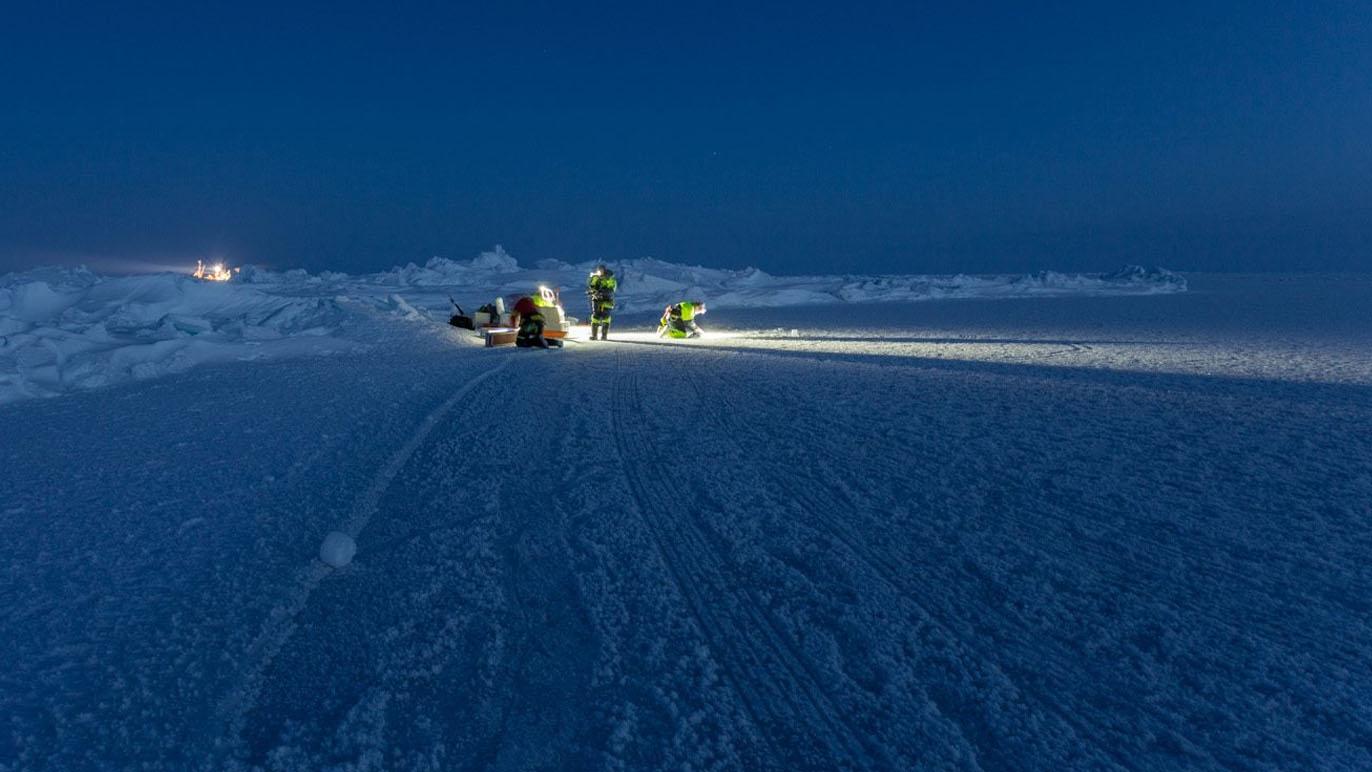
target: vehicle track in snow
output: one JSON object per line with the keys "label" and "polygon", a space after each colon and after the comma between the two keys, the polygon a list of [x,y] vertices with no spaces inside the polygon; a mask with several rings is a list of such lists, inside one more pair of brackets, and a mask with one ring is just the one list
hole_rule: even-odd
{"label": "vehicle track in snow", "polygon": [[[1061,506],[1039,507],[1030,519],[1007,511],[1008,518],[1031,530],[1044,520],[1052,520],[1074,529],[1071,549],[1060,548],[1051,554],[1069,565],[1085,550],[1105,560],[1116,560],[1136,554],[1165,557],[1174,563],[1194,559],[1194,555],[1182,550],[1175,540],[1144,531],[1133,531],[1128,534],[1128,543],[1078,528],[1082,509],[1103,520],[1113,513],[1097,502],[1077,502],[1078,511],[1068,511]],[[804,467],[798,471],[822,483],[806,489],[829,501],[820,510],[836,502],[847,508],[860,507],[861,497],[854,490],[850,482],[823,465],[812,468]],[[1202,567],[1206,573],[1223,581],[1243,583],[1252,580],[1251,575],[1233,567],[1244,561],[1227,558],[1234,545],[1213,538],[1210,534],[1192,532],[1187,537],[1206,540],[1202,550],[1212,556],[1224,556],[1224,559],[1207,560]],[[807,421],[823,425],[816,435],[841,435],[851,433],[852,427],[836,422],[822,410],[818,411],[782,391],[771,391],[768,396],[791,401],[795,410],[808,410]],[[910,468],[899,463],[905,456],[891,453],[874,453],[868,461],[877,473],[876,479],[896,480],[907,476]],[[1256,619],[1251,623],[1271,633],[1294,638],[1313,646],[1323,646],[1329,642],[1300,630],[1282,627],[1273,619]],[[1346,667],[1366,672],[1372,665],[1367,660],[1352,653],[1354,640],[1349,638],[1346,657],[1333,652]],[[746,424],[731,419],[730,425],[743,436],[753,436],[758,443],[767,440]],[[1204,607],[1193,607],[1190,611],[1223,625],[1232,621],[1223,619]],[[736,391],[727,383],[721,386],[721,393]],[[1143,387],[1120,385],[1123,389],[1135,390]],[[1225,395],[1213,395],[1222,405]],[[1264,560],[1277,560],[1278,556],[1274,553]],[[1253,549],[1253,545],[1243,545],[1243,549]],[[730,413],[722,413],[725,419],[731,418]]]}
{"label": "vehicle track in snow", "polygon": [[[585,705],[599,644],[590,621],[592,610],[576,580],[563,493],[567,472],[558,461],[568,458],[567,447],[575,444],[563,381],[557,363],[547,358],[520,361],[519,397],[525,409],[505,416],[499,424],[498,463],[518,471],[492,483],[491,499],[498,514],[493,524],[493,548],[499,564],[499,582],[502,607],[500,656],[490,669],[490,711],[500,717],[481,754],[474,756],[471,765],[499,769],[582,767],[590,765],[598,753],[594,715]],[[529,450],[546,452],[547,442],[556,438],[556,450],[542,459],[545,463],[533,474],[527,472]],[[448,444],[467,451],[460,439]]]}
{"label": "vehicle track in snow", "polygon": [[[821,532],[839,542],[851,556],[910,606],[921,621],[943,632],[942,646],[950,650],[949,657],[970,673],[970,681],[1029,697],[1069,730],[1060,748],[1070,748],[1089,736],[1097,743],[1095,748],[1120,768],[1131,769],[1135,765],[1111,748],[1108,741],[1021,677],[1013,677],[983,653],[969,632],[926,605],[935,588],[910,579],[919,569],[904,568],[871,547],[852,525],[840,518],[837,513],[859,511],[871,502],[829,493],[833,490],[849,492],[848,482],[834,474],[827,463],[799,465],[793,471],[804,480],[791,480],[784,493],[777,492],[778,497],[793,500]],[[755,457],[760,448],[777,439],[774,435],[760,435],[757,429],[737,417],[745,411],[730,395],[737,393],[727,385],[708,395],[698,380],[688,380],[701,408],[700,412],[713,426],[719,436],[725,437],[744,457]],[[950,705],[945,699],[933,701],[954,725],[966,719],[966,704],[990,702],[979,695],[964,695],[964,706]],[[1092,766],[1106,763],[1106,758],[1089,759]],[[1032,725],[1038,720],[1031,716],[1023,719],[1024,725]],[[975,747],[975,730],[967,735]],[[766,484],[758,477],[755,484]],[[1077,759],[1072,762],[1078,764],[1087,760]],[[741,437],[753,440],[745,444]],[[1041,726],[1039,735],[1046,734]]]}
{"label": "vehicle track in snow", "polygon": [[[467,465],[507,423],[497,421],[497,402],[484,395],[463,403],[414,453],[379,504],[377,515],[361,540],[353,564],[325,582],[297,621],[301,632],[282,648],[268,672],[272,684],[252,710],[245,735],[249,765],[277,768],[319,768],[347,758],[360,767],[383,760],[391,767],[444,767],[461,757],[468,764],[494,766],[501,753],[513,706],[530,637],[519,633],[528,614],[511,590],[520,580],[509,573],[514,539],[501,505],[503,476],[486,477]],[[506,457],[492,454],[489,468],[498,469]],[[526,416],[519,412],[511,417],[521,427]]]}
{"label": "vehicle track in snow", "polygon": [[[240,668],[237,686],[222,698],[214,711],[211,727],[216,737],[207,744],[213,750],[208,767],[224,767],[241,752],[242,733],[248,714],[253,708],[263,687],[263,676],[282,647],[295,631],[295,619],[306,606],[318,584],[334,570],[313,556],[310,562],[297,571],[290,590],[263,624],[246,652],[239,658]],[[355,500],[348,515],[336,529],[356,539],[376,513],[380,500],[415,451],[447,416],[484,382],[504,369],[511,361],[507,358],[473,377],[421,420],[407,439],[376,472],[367,486]]]}
{"label": "vehicle track in snow", "polygon": [[[815,482],[787,488],[810,515],[877,570],[892,587],[922,606],[927,598],[936,603],[925,611],[969,646],[977,635],[965,610],[951,605],[956,597],[975,602],[985,620],[999,620],[992,627],[998,652],[986,658],[992,667],[1009,668],[1019,689],[1121,766],[1131,767],[1159,757],[1132,753],[1128,744],[1120,744],[1121,731],[1134,737],[1139,725],[1183,751],[1191,766],[1225,767],[1234,762],[1215,755],[1214,740],[1195,724],[1148,705],[1120,702],[1117,707],[1080,716],[1056,696],[1060,686],[1104,676],[1119,684],[1112,701],[1143,687],[1132,682],[1130,661],[1117,661],[1115,672],[1100,674],[1083,668],[1083,661],[1029,614],[1002,592],[1015,591],[981,570],[976,562],[938,560],[915,571],[901,571],[882,552],[872,549],[854,526],[834,515],[891,506],[891,501],[877,500],[856,491],[851,481],[824,463],[797,467],[798,477]],[[1187,554],[1163,535],[1130,530],[1127,544],[1107,532],[1081,531],[1077,523],[1090,523],[1093,504],[1083,504],[1070,512],[1056,505],[1020,511],[1021,506],[992,504],[1002,523],[1025,530],[1025,543],[1036,543],[1040,555],[1059,564],[1048,574],[1072,578],[1086,549],[1111,572],[1118,561],[1153,563],[1160,554],[1172,561],[1195,561],[1196,551]],[[746,440],[742,452],[755,453],[779,441],[773,432],[764,433],[739,417],[749,400],[778,399],[772,418],[758,417],[764,426],[775,426],[775,416],[814,406],[815,399],[802,405],[785,389],[768,389],[765,394],[745,393],[743,380],[720,379],[712,400],[698,391],[697,398],[714,409],[704,411],[730,436]],[[1255,618],[1251,621],[1272,640],[1302,641],[1366,677],[1367,663],[1354,655],[1363,632],[1343,630],[1334,641],[1313,637],[1298,626],[1279,624],[1276,618]],[[1211,595],[1186,592],[1168,598],[1182,618],[1205,619],[1217,634],[1246,627]],[[1223,582],[1247,585],[1253,581],[1234,567],[1245,563],[1243,552],[1230,557],[1231,545],[1215,539],[1203,568]],[[865,454],[872,466],[866,480],[889,481],[904,480],[918,460],[878,450]],[[808,436],[862,436],[862,429],[833,421],[834,416],[812,409],[807,418]],[[1123,584],[1114,591],[1135,607],[1159,601],[1150,585]],[[1086,585],[1086,594],[1043,596],[1048,600],[1090,604],[1106,602],[1099,585]],[[1033,529],[1043,527],[1045,518],[1071,535],[1071,541],[1033,539]],[[1169,659],[1144,649],[1131,652],[1150,670],[1169,670]],[[1001,490],[1013,491],[1021,482],[1012,476],[999,483]],[[1107,519],[1114,513],[1102,508],[1097,517]],[[955,542],[948,545],[958,553],[967,548]],[[864,525],[864,532],[881,533],[882,529]],[[746,370],[749,365],[739,362],[729,368]],[[950,586],[965,588],[959,593],[949,593]],[[1009,543],[1010,550],[1022,549],[1018,543]],[[1123,726],[1120,713],[1130,716]]]}
{"label": "vehicle track in snow", "polygon": [[325,582],[298,619],[301,632],[283,647],[269,669],[272,685],[249,713],[246,762],[252,767],[315,768],[347,759],[364,766],[381,759],[394,768],[467,766],[504,769],[584,765],[595,748],[584,739],[588,715],[575,711],[595,645],[586,641],[585,606],[572,583],[560,511],[529,504],[555,501],[556,482],[543,475],[518,475],[520,450],[544,437],[565,435],[556,386],[532,357],[511,353],[506,378],[522,384],[526,401],[509,411],[509,388],[486,383],[454,410],[416,447],[379,500],[374,521],[360,540],[354,563]]}
{"label": "vehicle track in snow", "polygon": [[638,460],[621,458],[615,434],[626,417],[614,415],[619,405],[614,398],[619,362],[612,348],[604,347],[572,363],[557,362],[560,409],[569,421],[559,440],[558,464],[549,473],[561,479],[552,501],[571,549],[572,579],[576,582],[596,632],[597,651],[590,688],[577,699],[582,713],[597,716],[588,742],[601,749],[606,768],[766,768],[777,755],[749,713],[749,706],[702,638],[700,625],[656,542],[657,535],[638,511],[634,480],[624,467]]}
{"label": "vehicle track in snow", "polygon": [[[1090,723],[1056,700],[1046,682],[1069,683],[1079,675],[1079,664],[1070,652],[1054,645],[1031,647],[1032,631],[1030,623],[1010,604],[992,602],[979,605],[981,614],[1001,620],[995,639],[999,654],[978,653],[977,634],[952,605],[949,587],[975,588],[995,582],[966,563],[961,574],[939,565],[927,565],[916,571],[902,571],[896,562],[872,548],[856,529],[833,513],[868,511],[875,503],[856,492],[850,482],[826,463],[798,466],[796,473],[813,484],[792,486],[787,489],[807,514],[879,575],[885,583],[919,608],[922,615],[944,630],[964,653],[962,660],[975,668],[985,665],[1067,727],[1075,736],[1092,739],[1092,748],[1123,768],[1136,768],[1140,762],[1122,752],[1110,725]],[[749,448],[740,447],[746,454],[775,441],[774,436],[761,434],[752,426],[736,418],[740,412],[731,401],[740,393],[736,384],[723,384],[719,391],[723,398],[709,399],[696,385],[701,404],[715,406],[704,411],[731,438],[748,437]],[[1220,768],[1225,765],[1206,750],[1202,738],[1175,734],[1175,728],[1153,722],[1150,730],[1160,736],[1170,736],[1190,753],[1189,764]],[[897,480],[909,473],[909,467],[894,463],[899,454],[873,453],[868,479]],[[828,423],[822,432],[837,436],[852,435],[852,427]],[[1113,544],[1097,538],[1083,538],[1108,558],[1115,554],[1106,550]],[[827,421],[811,411],[806,419]],[[1045,516],[1043,510],[1035,510],[1035,517]],[[1136,716],[1134,720],[1150,721],[1146,716]],[[1066,517],[1055,511],[1050,517]],[[1005,653],[1014,654],[1008,662]],[[1109,720],[1108,712],[1099,715]]]}
{"label": "vehicle track in snow", "polygon": [[[638,512],[655,539],[660,554],[682,598],[687,602],[706,642],[720,662],[751,717],[787,768],[805,768],[813,764],[816,752],[836,766],[872,767],[887,764],[881,749],[869,747],[864,734],[848,724],[807,662],[757,597],[748,580],[730,565],[723,546],[691,512],[695,497],[675,483],[671,467],[660,464],[665,438],[650,439],[643,429],[646,413],[634,368],[624,366],[621,359],[614,387],[614,413],[619,453],[637,501]],[[810,734],[805,730],[823,728],[823,734]],[[732,607],[725,611],[716,611],[723,604]]]}

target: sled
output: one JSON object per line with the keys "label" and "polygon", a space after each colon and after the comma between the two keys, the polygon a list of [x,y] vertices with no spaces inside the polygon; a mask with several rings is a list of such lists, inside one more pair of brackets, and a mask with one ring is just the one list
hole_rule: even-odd
{"label": "sled", "polygon": [[476,327],[472,317],[467,316],[459,304],[450,296],[450,300],[456,311],[449,319],[449,324],[457,328],[475,331]]}
{"label": "sled", "polygon": [[[450,324],[474,330],[485,339],[485,345],[489,347],[512,345],[515,340],[515,330],[511,313],[507,309],[507,298],[497,298],[494,302],[480,307],[471,317],[462,317],[463,325],[451,319]],[[549,339],[564,339],[568,337],[572,326],[577,320],[567,316],[561,304],[558,291],[540,285],[532,296],[545,320],[543,336]],[[521,295],[514,295],[509,298],[510,307]],[[472,326],[467,328],[464,323],[469,320]]]}

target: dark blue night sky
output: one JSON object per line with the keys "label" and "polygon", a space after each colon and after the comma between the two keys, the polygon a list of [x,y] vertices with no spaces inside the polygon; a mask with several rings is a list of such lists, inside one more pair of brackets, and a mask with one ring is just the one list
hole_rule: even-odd
{"label": "dark blue night sky", "polygon": [[203,255],[288,267],[372,270],[438,255],[464,259],[499,242],[520,260],[652,257],[717,266],[755,265],[773,272],[889,272],[1107,269],[1123,262],[1154,263],[1181,270],[1372,270],[1372,5],[1365,1],[1119,3],[688,3],[446,3],[330,4],[9,2],[0,24],[0,272],[43,262],[184,262]]}

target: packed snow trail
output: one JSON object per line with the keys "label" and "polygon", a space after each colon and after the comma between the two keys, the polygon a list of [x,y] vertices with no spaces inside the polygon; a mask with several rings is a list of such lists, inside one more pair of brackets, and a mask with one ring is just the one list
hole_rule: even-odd
{"label": "packed snow trail", "polygon": [[[713,319],[714,339],[669,344],[623,326],[621,340],[548,352],[461,348],[453,338],[379,321],[372,355],[205,368],[157,382],[0,408],[5,434],[0,557],[4,661],[20,663],[0,681],[0,764],[16,768],[543,768],[1362,769],[1372,766],[1372,509],[1372,325],[1358,310],[1372,295],[1368,283],[1240,281],[1168,298],[1071,299],[852,308],[822,331],[814,323],[832,311],[781,310]],[[321,539],[335,529],[357,536],[356,558],[338,571],[316,561]]]}

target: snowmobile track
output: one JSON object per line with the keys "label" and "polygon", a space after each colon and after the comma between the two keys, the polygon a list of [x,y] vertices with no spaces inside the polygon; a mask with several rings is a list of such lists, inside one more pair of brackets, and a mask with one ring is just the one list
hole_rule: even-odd
{"label": "snowmobile track", "polygon": [[[854,526],[825,513],[860,510],[865,506],[859,494],[830,468],[820,465],[798,471],[818,484],[792,487],[786,490],[814,522],[819,523],[898,594],[921,608],[923,614],[969,651],[976,651],[976,633],[956,621],[956,612],[928,607],[920,598],[944,598],[938,577],[920,572],[903,572],[891,559],[870,548]],[[1080,676],[1080,670],[1070,652],[1055,646],[1027,648],[1029,639],[1017,633],[1003,642],[1013,659],[1001,665],[987,662],[1020,691],[1065,725],[1078,738],[1090,738],[1092,751],[1106,754],[1120,768],[1138,768],[1137,764],[1110,739],[1118,727],[1088,722],[1051,698],[1051,689],[1034,677],[1052,673],[1059,679]],[[737,418],[728,397],[729,387],[725,384],[709,398],[697,386],[697,398],[713,409],[701,409],[701,416],[712,421],[745,455],[776,440]],[[1147,722],[1151,731],[1186,749],[1190,763],[1211,768],[1222,768],[1225,764],[1212,753],[1204,737],[1144,714],[1133,719]],[[1235,622],[1189,597],[1179,599],[1178,611],[1208,621],[1221,629],[1231,629]],[[1085,548],[1107,559],[1117,559],[1121,545],[1098,534],[1082,533],[1075,536],[1076,549]],[[1284,636],[1305,642],[1318,649],[1330,649],[1329,640],[1317,641],[1303,631],[1283,631],[1272,619],[1256,619],[1250,624],[1275,639]],[[1007,628],[1023,633],[1034,625],[1012,605],[991,606]],[[1367,662],[1353,654],[1356,645],[1350,640],[1346,648],[1329,654],[1353,672],[1366,672]],[[1143,533],[1130,536],[1148,546],[1148,551],[1185,559],[1177,547]],[[883,454],[873,454],[872,463],[881,476],[898,478],[908,471]],[[1211,569],[1220,580],[1245,582],[1250,578],[1235,573],[1227,566],[1241,561],[1234,559]],[[849,434],[852,428],[832,423],[831,419],[811,414],[811,418],[830,424],[832,431]],[[1063,519],[1063,514],[1036,510],[1036,516]],[[1050,551],[1056,560],[1068,561],[1072,556]],[[751,449],[738,444],[740,437],[750,438]],[[1226,552],[1226,545],[1217,541],[1211,549]],[[1035,524],[1025,520],[1027,529]],[[1012,678],[1014,672],[1026,677]]]}
{"label": "snowmobile track", "polygon": [[[1162,555],[1178,563],[1189,557],[1174,544],[1145,531],[1131,533],[1129,544],[1112,541],[1098,534],[1078,531],[1074,535],[1072,552],[1049,551],[1055,558],[1070,564],[1082,550],[1087,550],[1108,560],[1119,560],[1121,550],[1136,551],[1151,555]],[[807,473],[820,478],[821,485],[810,487],[830,502],[819,506],[820,512],[839,511],[828,507],[839,504],[843,510],[857,504],[850,486],[826,468],[820,467]],[[1251,619],[1248,624],[1276,637],[1287,637],[1302,641],[1314,648],[1324,648],[1328,642],[1309,635],[1305,631],[1283,629],[1274,618]],[[1243,563],[1240,559],[1212,560],[1203,561],[1199,569],[1226,583],[1248,583],[1252,578],[1251,574],[1235,571],[1231,566]],[[1341,649],[1329,653],[1345,668],[1366,673],[1372,665],[1367,659],[1356,655],[1356,641],[1349,639]],[[896,456],[875,453],[868,461],[887,478],[897,479],[909,473]],[[1186,611],[1223,627],[1233,623],[1204,606],[1188,605]],[[812,411],[807,415],[807,421],[827,424],[832,432],[847,433],[851,428],[835,422],[831,417]],[[1052,507],[1035,510],[1035,518],[1052,518],[1070,527],[1073,523],[1069,514]],[[726,414],[733,437],[750,435],[765,441],[751,426],[734,421]],[[1230,550],[1230,545],[1214,539],[1204,548],[1212,554],[1222,554]],[[1193,532],[1188,535],[1193,539],[1210,539],[1205,532]],[[1031,529],[1037,526],[1036,522],[1021,519],[1020,523]],[[933,596],[940,596],[937,584],[928,584]],[[807,409],[797,401],[793,408],[798,411]],[[783,394],[782,398],[793,399],[793,395]],[[1099,516],[1104,517],[1110,513],[1102,511]],[[1121,388],[1137,388],[1120,384]]]}
{"label": "snowmobile track", "polygon": [[[753,592],[723,556],[723,546],[707,535],[708,529],[686,508],[669,504],[689,500],[667,471],[648,467],[650,474],[642,475],[643,463],[624,466],[642,517],[680,594],[687,602],[710,650],[715,653],[750,717],[774,752],[791,768],[805,767],[814,756],[801,746],[818,744],[831,763],[841,766],[871,767],[890,764],[880,749],[868,748],[863,734],[847,723],[808,663],[770,613],[764,610]],[[653,459],[659,457],[639,424],[631,427],[624,419],[629,415],[647,416],[636,378],[621,364],[614,391],[616,438],[621,459]],[[817,719],[829,729],[824,735],[809,735],[801,728]],[[727,599],[733,600],[733,614],[710,611]],[[764,681],[749,687],[743,679],[745,674],[760,674]],[[776,676],[784,676],[790,687],[782,690],[775,684]],[[780,745],[768,730],[788,732]],[[782,693],[766,699],[758,692],[775,689]],[[788,705],[787,715],[778,715],[777,705]],[[709,598],[702,596],[701,587],[708,588]],[[738,582],[725,581],[732,575]]]}
{"label": "snowmobile track", "polygon": [[729,661],[720,657],[720,643],[717,639],[716,626],[707,621],[702,609],[703,603],[684,578],[674,550],[668,548],[656,519],[647,515],[647,509],[659,503],[647,490],[640,476],[629,468],[629,461],[640,447],[631,449],[626,441],[627,433],[623,394],[626,378],[616,356],[617,367],[612,390],[612,416],[617,452],[630,490],[638,504],[635,509],[647,532],[652,539],[661,561],[668,573],[674,589],[684,600],[693,622],[713,657],[722,663],[721,670],[731,689],[741,699],[741,706],[759,737],[776,758],[781,756],[780,751],[757,712],[756,699],[742,684]]}
{"label": "snowmobile track", "polygon": [[[215,712],[211,728],[217,735],[210,745],[213,751],[210,768],[222,768],[228,765],[237,753],[248,714],[256,703],[264,674],[277,654],[295,630],[294,621],[305,607],[318,584],[334,570],[312,555],[309,563],[298,571],[289,591],[267,619],[242,658],[248,664],[238,679],[238,685],[221,700]],[[397,475],[428,436],[459,404],[483,383],[507,367],[512,359],[508,358],[476,375],[433,410],[421,421],[404,444],[393,453],[384,466],[379,469],[361,495],[355,500],[348,517],[337,529],[356,539],[376,512],[381,499]]]}
{"label": "snowmobile track", "polygon": [[[835,539],[860,563],[913,608],[921,619],[942,632],[963,666],[979,669],[983,660],[975,654],[976,648],[966,632],[960,631],[936,614],[920,600],[930,590],[909,581],[897,565],[868,546],[852,527],[830,513],[850,511],[861,502],[840,501],[838,495],[826,494],[830,487],[845,490],[824,465],[817,465],[818,473],[827,480],[825,485],[791,486],[787,491],[812,521],[823,526],[823,532]],[[1021,680],[1016,680],[993,663],[985,663],[990,665],[989,673],[1000,677],[1017,692],[1031,698],[1063,723],[1071,732],[1075,741],[1090,737],[1097,742],[1096,749],[1104,750],[1121,769],[1137,768],[1109,746],[1109,742],[1082,722],[1061,709],[1038,689]],[[733,417],[736,412],[726,401],[710,398],[696,381],[690,381],[700,405],[700,414],[718,428],[718,434],[727,438],[744,456],[752,452],[738,441],[739,436],[757,436],[757,431]]]}

